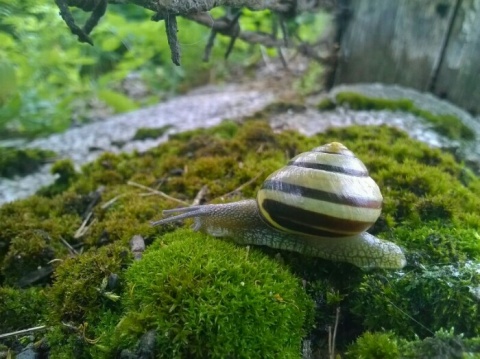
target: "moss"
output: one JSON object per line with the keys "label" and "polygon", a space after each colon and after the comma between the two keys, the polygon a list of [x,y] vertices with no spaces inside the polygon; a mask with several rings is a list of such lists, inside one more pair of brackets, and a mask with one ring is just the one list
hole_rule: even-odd
{"label": "moss", "polygon": [[374,98],[366,96],[356,92],[346,92],[340,92],[336,95],[334,100],[325,99],[320,102],[317,107],[321,111],[335,109],[335,104],[346,105],[355,110],[382,110],[401,111],[408,112],[425,119],[433,124],[434,130],[443,135],[452,139],[475,140],[475,132],[467,126],[456,116],[448,114],[435,114],[418,107],[410,99],[394,99]]}
{"label": "moss", "polygon": [[56,154],[52,151],[39,149],[19,149],[7,147],[0,147],[0,177],[12,178],[16,175],[24,176],[36,171],[43,165],[55,158]]}
{"label": "moss", "polygon": [[28,199],[6,204],[0,207],[0,267],[3,280],[11,284],[17,283],[20,278],[34,268],[45,265],[48,261],[54,258],[61,258],[69,252],[62,242],[63,239],[73,245],[79,242],[79,238],[74,238],[74,232],[80,225],[82,221],[81,217],[74,213],[65,212],[65,194],[54,198],[49,198],[33,196]]}
{"label": "moss", "polygon": [[164,135],[167,131],[173,127],[172,125],[166,125],[161,127],[147,128],[138,128],[132,139],[135,140],[140,140],[153,139],[158,138]]}
{"label": "moss", "polygon": [[77,178],[78,174],[75,170],[73,162],[69,159],[61,159],[63,160],[56,161],[51,168],[50,172],[57,177],[53,184],[40,189],[37,193],[41,195],[50,197],[61,193],[67,189],[76,178]]}
{"label": "moss", "polygon": [[55,281],[48,293],[48,298],[51,304],[51,313],[50,318],[53,323],[67,322],[73,325],[79,325],[89,321],[95,321],[99,313],[114,307],[116,302],[107,293],[118,291],[120,287],[119,283],[113,288],[107,288],[105,283],[113,275],[118,276],[131,260],[128,249],[120,245],[110,245],[95,251],[91,251],[79,256],[66,259],[58,266],[55,272]]}
{"label": "moss", "polygon": [[168,139],[174,140],[178,140],[184,142],[192,139],[199,135],[203,135],[212,136],[218,139],[232,139],[238,131],[239,126],[235,121],[226,120],[217,126],[207,129],[199,129],[182,132],[170,135]]}
{"label": "moss", "polygon": [[[366,275],[362,283],[352,294],[353,300],[351,304],[352,311],[362,320],[364,328],[374,331],[385,329],[393,331],[402,337],[427,336],[432,332],[447,327],[453,327],[468,337],[474,337],[480,334],[478,323],[480,319],[480,311],[478,305],[478,298],[476,292],[480,286],[480,262],[467,262],[460,265],[431,266],[426,268],[411,269],[405,273],[372,274]],[[383,313],[380,321],[378,313]]]}
{"label": "moss", "polygon": [[337,105],[336,104],[332,99],[328,98],[323,98],[317,105],[317,109],[320,111],[329,111],[335,109]]}
{"label": "moss", "polygon": [[312,303],[303,291],[300,281],[278,263],[254,251],[248,252],[244,249],[183,230],[162,238],[160,249],[154,249],[145,254],[142,260],[134,263],[126,272],[127,284],[127,294],[124,302],[127,313],[122,323],[118,327],[118,335],[128,342],[136,342],[125,338],[132,337],[136,339],[147,330],[156,329],[157,357],[170,357],[224,358],[239,353],[246,357],[278,358],[298,358],[305,329],[305,321],[312,308]]}
{"label": "moss", "polygon": [[48,341],[52,348],[50,355],[54,358],[65,358],[69,357],[84,358],[90,358],[92,347],[105,333],[106,335],[104,321],[118,321],[121,310],[119,300],[123,285],[123,271],[131,261],[129,250],[120,245],[110,245],[95,251],[90,251],[80,256],[69,258],[62,262],[55,271],[55,282],[47,294],[50,305],[48,318],[48,322],[51,329],[48,334]]}
{"label": "moss", "polygon": [[43,288],[35,288],[21,289],[5,286],[0,288],[0,319],[0,334],[21,330],[36,326],[45,324],[45,319],[47,312],[47,300]]}
{"label": "moss", "polygon": [[[123,347],[135,352],[139,339],[148,329],[142,322],[154,327],[159,324],[128,304],[129,291],[125,291],[124,271],[130,260],[124,256],[132,235],[141,234],[149,245],[157,235],[176,227],[152,228],[148,221],[161,218],[161,210],[179,205],[150,192],[127,184],[131,181],[161,191],[190,203],[204,184],[209,188],[204,201],[222,202],[226,193],[242,187],[226,200],[252,198],[265,177],[296,154],[331,141],[343,142],[362,159],[382,190],[384,201],[383,214],[370,231],[403,247],[409,263],[404,272],[362,271],[349,265],[281,252],[283,261],[297,276],[305,279],[308,293],[316,302],[316,329],[311,333],[314,343],[323,343],[328,336],[327,326],[334,326],[337,307],[342,307],[337,337],[338,349],[343,350],[365,331],[380,332],[385,328],[394,333],[401,352],[400,340],[418,335],[420,341],[439,328],[452,326],[465,333],[465,342],[479,336],[475,324],[479,319],[475,304],[479,274],[472,269],[480,258],[480,180],[451,155],[412,140],[404,132],[384,126],[335,129],[308,138],[292,131],[275,134],[265,122],[251,120],[241,125],[229,121],[209,130],[198,130],[174,137],[169,141],[143,154],[107,154],[73,174],[66,165],[67,184],[61,191],[45,196],[37,196],[0,206],[0,281],[3,286],[16,284],[24,275],[54,259],[54,263],[64,262],[55,269],[55,283],[44,288],[51,304],[51,357],[105,357],[117,355],[116,348]],[[151,251],[159,255],[162,249],[176,248],[181,252],[164,261],[179,261],[189,249],[182,247],[181,240],[170,242],[167,237],[155,243]],[[120,287],[112,291],[123,299],[114,303],[102,287],[111,272],[120,277]],[[63,239],[83,254],[72,259]],[[174,233],[188,241],[192,234],[189,230]],[[268,257],[276,256],[279,251],[261,248]],[[84,233],[79,236],[74,235],[85,221]],[[263,261],[262,257],[249,257],[249,261]],[[210,240],[220,246],[226,244],[218,240]],[[199,241],[203,244],[211,241],[201,237]],[[208,253],[216,249],[207,244]],[[100,197],[94,191],[103,188]]]}
{"label": "moss", "polygon": [[51,240],[46,232],[39,230],[26,230],[20,235],[13,238],[11,242],[9,252],[5,257],[3,262],[2,273],[5,277],[5,283],[12,285],[22,285],[26,278],[34,272],[43,267],[48,267],[49,263],[54,257],[54,251],[50,244]]}

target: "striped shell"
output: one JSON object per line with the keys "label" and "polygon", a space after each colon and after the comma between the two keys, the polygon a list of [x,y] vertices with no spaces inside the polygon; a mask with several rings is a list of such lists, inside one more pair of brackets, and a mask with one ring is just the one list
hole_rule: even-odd
{"label": "striped shell", "polygon": [[294,157],[286,166],[270,175],[265,181],[257,194],[257,201],[262,218],[273,227],[292,233],[306,234],[324,238],[347,237],[358,234],[368,229],[380,216],[383,197],[379,188],[373,179],[369,176],[368,171],[362,161],[343,145],[337,142],[333,142],[319,147]]}

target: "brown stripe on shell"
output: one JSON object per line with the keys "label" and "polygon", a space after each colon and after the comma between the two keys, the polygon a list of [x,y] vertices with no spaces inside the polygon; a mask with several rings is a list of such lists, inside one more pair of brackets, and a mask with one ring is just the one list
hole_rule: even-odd
{"label": "brown stripe on shell", "polygon": [[382,202],[383,201],[369,198],[349,196],[341,194],[332,193],[327,191],[287,183],[280,181],[267,179],[263,184],[261,189],[278,191],[290,194],[294,194],[296,196],[306,197],[327,202],[357,207],[378,209],[382,207]]}
{"label": "brown stripe on shell", "polygon": [[357,177],[368,177],[369,175],[368,171],[360,171],[350,168],[343,167],[339,166],[334,166],[325,164],[308,162],[296,161],[291,161],[287,164],[290,166],[294,166],[307,168],[326,171],[331,172],[339,173],[349,175]]}
{"label": "brown stripe on shell", "polygon": [[[270,199],[266,199],[260,204],[261,208],[260,214],[265,210],[272,220],[280,226],[292,231],[296,232],[329,237],[336,237],[349,236],[360,233],[368,229],[374,223],[370,222],[358,221],[342,219],[292,206]],[[264,219],[267,223],[269,222],[265,217]]]}

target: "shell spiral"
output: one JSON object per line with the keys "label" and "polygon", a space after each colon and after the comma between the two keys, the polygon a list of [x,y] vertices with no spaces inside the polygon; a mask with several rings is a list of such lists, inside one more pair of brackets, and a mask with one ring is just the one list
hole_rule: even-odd
{"label": "shell spiral", "polygon": [[273,227],[287,232],[324,238],[338,238],[354,236],[366,230],[373,225],[380,215],[383,198],[378,186],[370,176],[367,169],[361,160],[343,145],[337,142],[333,142],[313,149],[294,157],[286,166],[271,174],[265,181],[257,194],[257,202],[262,219],[268,224]]}

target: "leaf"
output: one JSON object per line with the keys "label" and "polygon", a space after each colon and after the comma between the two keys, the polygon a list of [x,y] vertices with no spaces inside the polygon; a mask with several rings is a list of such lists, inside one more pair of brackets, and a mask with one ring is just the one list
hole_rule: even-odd
{"label": "leaf", "polygon": [[117,112],[124,112],[133,110],[138,107],[136,103],[125,95],[119,92],[114,91],[110,90],[101,90],[98,94],[99,99],[100,99],[113,108]]}

